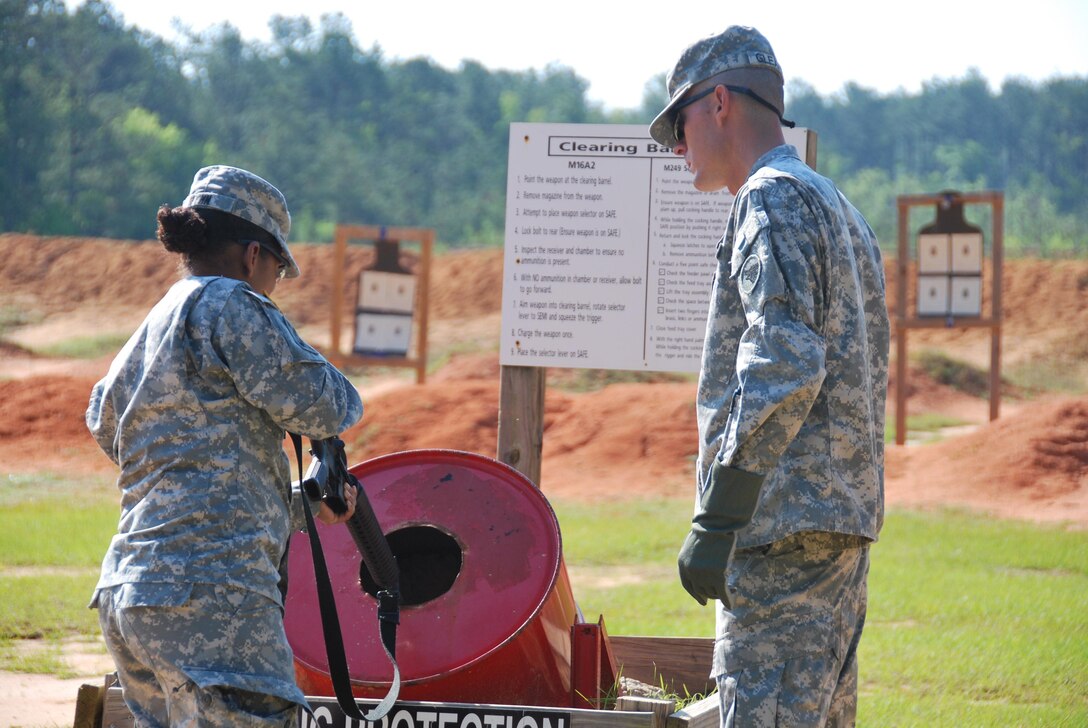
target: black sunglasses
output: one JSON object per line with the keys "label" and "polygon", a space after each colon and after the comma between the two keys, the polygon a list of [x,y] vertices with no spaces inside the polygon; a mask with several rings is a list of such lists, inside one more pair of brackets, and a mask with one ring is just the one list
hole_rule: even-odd
{"label": "black sunglasses", "polygon": [[[674,136],[679,143],[684,141],[684,124],[683,115],[679,112],[684,108],[703,98],[713,92],[717,86],[717,84],[700,92],[685,100],[676,106],[673,127]],[[795,122],[785,119],[774,106],[747,87],[737,86],[726,84],[721,84],[730,91],[747,96],[774,112],[782,125],[791,128],[795,128]]]}
{"label": "black sunglasses", "polygon": [[676,106],[673,124],[673,134],[678,143],[684,141],[684,120],[681,110],[693,104],[711,93],[715,90],[716,86],[712,86],[704,90],[683,101]]}
{"label": "black sunglasses", "polygon": [[262,250],[267,252],[274,257],[278,264],[277,271],[277,280],[281,280],[285,278],[289,265],[287,261],[276,248],[264,242],[257,240],[238,240],[237,242],[242,245],[247,245],[254,242],[258,244]]}

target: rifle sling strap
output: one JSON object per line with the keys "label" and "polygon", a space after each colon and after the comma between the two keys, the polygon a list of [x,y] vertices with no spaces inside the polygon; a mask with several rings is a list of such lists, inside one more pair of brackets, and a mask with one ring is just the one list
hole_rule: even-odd
{"label": "rifle sling strap", "polygon": [[[399,619],[399,597],[386,591],[379,592],[378,614],[380,635],[384,650],[393,667],[393,678],[389,691],[379,704],[365,714],[361,713],[352,693],[342,634],[328,571],[315,522],[308,502],[304,502],[301,507],[305,515],[312,555],[324,639],[329,666],[329,671],[337,702],[346,715],[357,721],[378,722],[390,711],[399,695],[400,675],[395,656],[396,630]],[[303,481],[302,452],[302,438],[294,433],[288,433],[293,441],[298,462],[300,488]]]}

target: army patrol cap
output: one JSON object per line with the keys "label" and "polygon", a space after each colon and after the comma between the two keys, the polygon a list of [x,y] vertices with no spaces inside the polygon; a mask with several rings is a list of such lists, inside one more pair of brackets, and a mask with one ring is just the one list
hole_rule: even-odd
{"label": "army patrol cap", "polygon": [[291,221],[284,196],[278,189],[262,178],[248,171],[230,166],[216,165],[203,168],[197,171],[188,195],[180,207],[198,209],[202,208],[215,209],[234,215],[256,225],[270,234],[277,241],[280,254],[287,263],[285,278],[294,278],[300,275],[299,267],[288,249],[286,241],[291,225]]}
{"label": "army patrol cap", "polygon": [[775,111],[783,125],[794,126],[782,117],[784,109],[783,92],[783,73],[769,42],[756,28],[734,25],[716,35],[706,37],[694,43],[685,50],[667,78],[667,89],[670,95],[669,102],[653,121],[649,130],[651,137],[671,149],[679,143],[674,134],[675,119],[686,94],[694,85],[727,71],[736,71],[736,80],[744,89],[743,93]]}

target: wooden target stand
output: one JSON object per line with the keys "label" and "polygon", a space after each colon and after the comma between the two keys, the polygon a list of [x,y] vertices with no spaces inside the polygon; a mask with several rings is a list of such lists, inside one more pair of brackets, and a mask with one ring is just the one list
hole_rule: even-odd
{"label": "wooden target stand", "polygon": [[[1000,352],[1002,309],[1003,219],[1003,193],[994,191],[963,193],[947,191],[938,194],[906,195],[897,197],[898,219],[898,248],[895,325],[896,358],[895,407],[895,441],[897,445],[905,445],[907,429],[906,424],[907,334],[912,329],[963,328],[988,328],[991,332],[989,385],[989,420],[998,419],[1000,406]],[[913,316],[908,315],[907,294],[908,285],[917,280],[918,271],[914,277],[910,277],[911,248],[908,228],[910,208],[922,206],[935,206],[938,210],[938,220],[942,209],[970,204],[989,204],[992,212],[991,265],[991,281],[992,289],[988,316],[980,309],[978,315],[958,316],[954,313],[919,315],[917,300]]]}
{"label": "wooden target stand", "polygon": [[[417,383],[422,384],[426,377],[428,312],[429,304],[429,277],[435,233],[433,229],[420,228],[349,225],[338,225],[335,231],[331,310],[330,357],[337,365],[349,364],[367,366],[404,367],[415,369]],[[341,343],[348,244],[354,241],[368,242],[376,248],[375,263],[371,268],[356,273],[360,278],[369,271],[382,272],[384,262],[399,268],[396,252],[400,243],[407,242],[419,244],[418,264],[412,274],[414,289],[408,296],[409,300],[397,305],[396,312],[400,318],[410,317],[414,338],[414,346],[406,346],[407,351],[386,355],[374,355],[358,352],[355,347],[358,340],[359,307],[364,300],[361,290],[357,300],[355,327],[356,335],[348,353],[342,350]],[[383,249],[394,257],[394,261],[383,261]],[[383,313],[379,302],[377,314]]]}

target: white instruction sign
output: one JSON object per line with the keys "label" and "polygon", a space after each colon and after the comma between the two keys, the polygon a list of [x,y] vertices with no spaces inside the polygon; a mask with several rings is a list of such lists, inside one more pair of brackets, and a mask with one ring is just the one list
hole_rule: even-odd
{"label": "white instruction sign", "polygon": [[[510,130],[500,362],[505,365],[691,372],[698,372],[710,294],[716,264],[715,248],[725,226],[733,196],[727,191],[708,193],[696,191],[684,161],[649,137],[646,126],[513,123]],[[786,129],[786,141],[804,153],[806,130]]]}

